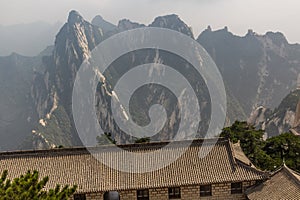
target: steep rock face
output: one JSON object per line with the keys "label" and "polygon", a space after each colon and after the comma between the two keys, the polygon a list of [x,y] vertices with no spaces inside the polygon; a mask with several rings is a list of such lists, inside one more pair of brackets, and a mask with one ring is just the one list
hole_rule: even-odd
{"label": "steep rock face", "polygon": [[[191,116],[179,116],[178,114],[179,106],[177,101],[171,93],[163,88],[148,85],[137,91],[131,100],[131,106],[132,110],[126,115],[130,115],[137,124],[142,125],[147,125],[150,121],[148,112],[150,107],[155,104],[159,104],[164,106],[166,110],[168,119],[165,125],[160,132],[150,138],[155,141],[164,140],[169,140],[173,138],[178,129],[180,121],[185,121],[185,118]],[[147,63],[154,63],[163,64],[174,67],[187,76],[193,77],[194,75],[188,70],[189,66],[180,59],[176,58],[169,53],[157,50],[139,50],[122,56],[112,64],[111,69],[108,73],[103,75],[106,77],[106,83],[112,88],[121,75],[136,66]],[[111,113],[106,110],[110,107],[110,97],[115,95],[119,96],[123,94],[114,94],[113,91],[109,91],[110,95],[102,96],[104,92],[102,87],[101,92],[97,93],[98,119],[105,119],[100,122],[104,131],[111,133],[118,143],[122,143],[133,142],[135,138],[130,137],[120,130],[115,123]],[[186,24],[176,15],[157,17],[149,26],[156,27],[166,28],[181,32],[189,36],[193,37],[192,33]],[[195,90],[199,92],[199,98],[203,108],[201,130],[198,130],[199,133],[205,133],[207,128],[209,108],[210,103],[207,96],[207,88],[203,88],[204,82],[195,78],[196,79],[192,79],[192,85],[195,85]],[[121,20],[118,25],[119,32],[137,28],[145,27],[145,25],[132,22],[128,20]],[[149,70],[149,75],[156,73],[160,74],[164,73],[162,69],[156,68],[153,71]],[[140,137],[144,137],[143,133],[140,133]]]}
{"label": "steep rock face", "polygon": [[68,21],[62,28],[58,34],[55,41],[55,46],[53,54],[54,66],[55,82],[60,98],[63,98],[62,102],[66,105],[70,105],[70,99],[74,81],[76,76],[77,71],[84,59],[88,58],[91,50],[98,44],[102,41],[103,37],[101,29],[92,25],[84,20],[76,11],[71,11],[69,15]]}
{"label": "steep rock face", "polygon": [[[226,28],[214,32],[209,28],[199,36],[198,41],[202,44],[215,60],[224,78],[228,96],[228,103],[227,124],[236,119],[245,119],[256,105],[276,105],[276,97],[286,92],[286,88],[293,87],[293,78],[298,72],[299,68],[297,58],[297,53],[298,46],[289,45],[282,35],[278,33],[268,33],[264,36],[259,36],[251,31],[244,37],[235,36]],[[69,16],[68,21],[62,28],[56,38],[53,55],[43,59],[47,69],[43,76],[36,76],[40,90],[33,90],[37,94],[43,94],[45,87],[48,95],[36,95],[36,103],[40,119],[35,135],[40,135],[48,146],[80,144],[72,118],[71,101],[72,89],[77,70],[84,59],[89,58],[90,51],[105,38],[117,32],[146,26],[126,20],[120,20],[117,29],[104,35],[102,29],[85,21],[76,11],[72,11]],[[133,142],[134,138],[125,134],[116,124],[110,110],[112,97],[118,99],[119,94],[114,93],[112,88],[121,75],[135,66],[147,63],[158,63],[172,66],[191,79],[191,84],[198,93],[202,109],[201,114],[202,123],[198,132],[205,133],[209,123],[210,103],[208,91],[203,80],[195,78],[193,72],[189,71],[190,67],[180,59],[173,58],[168,52],[153,50],[142,50],[124,55],[115,61],[106,73],[96,92],[97,112],[100,125],[105,132],[110,132],[112,136],[119,143]],[[139,125],[145,125],[149,123],[148,109],[155,104],[163,104],[166,108],[169,121],[167,121],[161,132],[151,138],[153,140],[171,140],[178,129],[179,122],[187,117],[178,115],[178,103],[169,93],[162,88],[156,88],[152,86],[147,86],[139,90],[132,99],[131,111],[125,115],[130,115]],[[166,28],[181,32],[193,38],[192,30],[176,15],[169,15],[157,18],[148,26]],[[289,71],[288,76],[283,78],[277,74],[286,67]],[[157,73],[164,73],[159,69],[155,69]],[[59,121],[68,118],[63,124]],[[259,123],[264,120],[260,117]],[[279,89],[278,93],[273,92]]]}
{"label": "steep rock face", "polygon": [[103,37],[102,30],[98,27],[94,26],[82,18],[79,13],[75,11],[71,11],[68,18],[68,21],[60,30],[56,37],[53,54],[43,59],[46,69],[44,73],[40,73],[35,76],[32,92],[39,117],[39,124],[34,131],[34,134],[43,138],[44,144],[47,144],[46,147],[58,145],[70,146],[73,145],[80,144],[72,119],[71,103],[73,85],[77,71],[84,59],[88,58],[91,50],[102,41]]}
{"label": "steep rock face", "polygon": [[293,125],[290,130],[293,134],[300,136],[300,101],[299,99],[296,109],[295,117]]}
{"label": "steep rock face", "polygon": [[297,113],[297,105],[299,104],[300,96],[300,90],[298,89],[292,92],[285,97],[278,107],[273,110],[262,107],[260,107],[253,111],[248,121],[250,123],[259,128],[263,129],[266,133],[265,138],[276,136],[283,133],[288,132],[292,128],[298,131],[299,123],[298,125],[299,117],[299,109]]}
{"label": "steep rock face", "polygon": [[[68,21],[61,29],[56,38],[55,45],[52,56],[44,57],[44,63],[46,67],[45,73],[36,75],[35,80],[36,84],[32,91],[40,118],[38,127],[34,131],[34,135],[44,142],[39,144],[39,146],[51,147],[62,145],[67,146],[80,144],[72,118],[71,101],[73,84],[78,70],[83,60],[89,58],[91,50],[105,38],[102,29],[87,22],[75,11],[71,11],[69,15]],[[134,52],[127,54],[116,60],[106,74],[102,74],[104,78],[101,82],[96,93],[97,113],[100,125],[105,132],[110,132],[117,141],[119,143],[133,142],[134,138],[123,133],[116,124],[109,108],[112,97],[118,99],[118,95],[112,89],[114,84],[123,73],[138,65],[148,63],[163,63],[176,66],[181,70],[188,69],[188,65],[181,60],[175,60],[171,58],[169,53],[155,50],[141,50],[143,51]],[[133,113],[127,113],[132,115],[138,123],[145,124],[149,123],[148,108],[156,103],[163,104],[166,108],[168,116],[168,120],[162,131],[151,139],[156,140],[167,140],[172,139],[177,130],[179,121],[184,118],[178,116],[178,105],[170,93],[161,88],[157,88],[150,86],[142,89],[133,99]],[[165,21],[164,17],[157,19],[151,25],[167,28],[173,28],[186,34],[192,36],[190,29],[176,16],[167,16]],[[137,23],[133,23],[128,20],[120,20],[117,31],[122,31],[145,26]],[[203,105],[209,104],[207,97],[203,98],[205,89],[201,88],[204,84],[203,80],[198,80],[194,80],[195,89],[199,92],[199,97],[202,101]],[[204,121],[203,130],[207,127],[208,116],[202,113]],[[188,76],[193,76],[193,72],[186,72]],[[156,23],[161,20],[168,23]],[[203,106],[203,109],[209,109],[209,106]],[[46,90],[47,95],[40,95]],[[177,24],[170,25],[171,22]]]}
{"label": "steep rock face", "polygon": [[[20,73],[27,74],[25,78],[7,80],[11,75],[3,74],[5,82],[13,81],[9,85],[22,85],[22,102],[26,102],[22,107],[23,113],[17,113],[13,115],[14,122],[7,125],[7,115],[1,115],[2,120],[0,125],[3,131],[8,131],[32,133],[33,137],[27,141],[24,148],[44,148],[55,147],[60,145],[69,146],[81,144],[76,132],[72,117],[71,102],[73,85],[76,74],[83,60],[89,58],[91,51],[102,41],[115,33],[145,26],[128,20],[121,20],[117,28],[112,31],[104,30],[104,26],[96,23],[104,19],[99,17],[94,20],[94,25],[84,20],[77,11],[71,11],[68,20],[57,34],[54,47],[50,47],[38,56],[38,61],[14,55],[9,62],[5,61],[7,66],[15,66],[10,69],[16,69],[15,74]],[[221,30],[212,31],[210,27],[199,36],[198,40],[210,54],[215,61],[223,76],[227,93],[228,108],[227,119],[228,126],[235,119],[243,120],[256,108],[249,119],[252,123],[267,130],[268,136],[276,135],[289,129],[294,118],[293,109],[286,109],[282,112],[272,111],[291,88],[295,88],[300,62],[300,50],[299,45],[292,45],[288,43],[282,34],[269,32],[261,37],[250,30],[245,37],[238,37],[229,32],[227,27]],[[205,132],[209,123],[210,115],[210,98],[204,81],[196,76],[195,72],[189,64],[165,51],[152,49],[148,49],[128,53],[118,58],[102,76],[104,77],[95,94],[97,105],[97,113],[100,125],[105,132],[110,132],[118,143],[133,142],[135,138],[129,136],[122,132],[116,124],[109,108],[112,98],[118,99],[121,94],[116,94],[113,90],[117,80],[126,72],[135,66],[147,63],[155,63],[168,65],[173,67],[188,78],[197,94],[201,107],[201,122],[198,136]],[[151,140],[171,140],[178,129],[179,122],[192,116],[179,116],[179,104],[170,91],[153,85],[148,85],[137,90],[130,102],[132,110],[126,115],[131,115],[134,121],[143,126],[150,122],[148,110],[153,104],[162,104],[166,109],[168,120],[160,133],[152,137]],[[194,38],[191,30],[177,15],[159,16],[148,26],[166,28],[180,32]],[[149,70],[149,76],[153,73],[165,73],[160,68]],[[17,121],[26,123],[17,130],[13,129]],[[9,99],[3,97],[7,103],[9,109],[15,105]],[[180,98],[189,99],[183,92]],[[16,98],[16,94],[12,95],[8,94],[7,97]],[[2,61],[9,58],[0,58],[0,67]],[[260,105],[272,108],[266,109]],[[1,107],[1,112],[7,108]],[[27,69],[27,73],[21,71]],[[28,118],[30,126],[26,122]],[[192,124],[185,124],[186,127]]]}
{"label": "steep rock face", "polygon": [[229,32],[227,27],[221,30],[212,31],[210,27],[202,33],[201,33],[197,40],[207,50],[214,60],[222,73],[225,84],[232,93],[234,97],[238,100],[247,116],[256,108],[260,106],[264,106],[273,109],[280,103],[281,99],[289,93],[292,89],[296,87],[296,83],[297,77],[300,71],[300,45],[290,45],[282,34],[269,32],[264,35],[258,35],[250,30],[246,36],[242,37],[236,36]]}

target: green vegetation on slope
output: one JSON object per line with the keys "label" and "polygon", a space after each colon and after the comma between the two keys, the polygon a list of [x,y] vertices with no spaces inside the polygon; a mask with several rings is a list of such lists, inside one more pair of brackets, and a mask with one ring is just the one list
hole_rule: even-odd
{"label": "green vegetation on slope", "polygon": [[100,146],[105,145],[116,144],[116,140],[113,139],[111,133],[106,133],[106,132],[100,136],[97,136],[96,139],[99,147]]}
{"label": "green vegetation on slope", "polygon": [[264,142],[263,137],[264,131],[255,129],[253,126],[247,124],[246,122],[241,122],[237,121],[231,126],[223,129],[221,136],[229,138],[233,142],[235,143],[239,141],[242,148],[244,152],[254,165],[263,170],[268,170],[272,171],[278,167],[284,162],[291,168],[295,170],[300,171],[300,137],[294,135],[290,133],[285,133],[275,137],[270,138],[265,141]]}

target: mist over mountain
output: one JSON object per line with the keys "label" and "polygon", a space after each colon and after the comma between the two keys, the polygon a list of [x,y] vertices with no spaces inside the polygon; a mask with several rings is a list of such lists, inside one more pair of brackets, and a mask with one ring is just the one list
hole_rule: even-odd
{"label": "mist over mountain", "polygon": [[35,22],[33,23],[25,24],[21,24],[6,26],[0,26],[0,45],[1,43],[0,54],[1,56],[5,56],[9,55],[14,52],[26,56],[35,56],[43,50],[49,45],[53,45],[55,36],[61,26],[60,21],[54,24],[50,24],[43,22]]}
{"label": "mist over mountain", "polygon": [[31,135],[32,128],[37,125],[38,118],[34,104],[30,94],[32,85],[32,80],[36,72],[42,70],[40,67],[42,63],[41,57],[27,57],[16,54],[5,57],[0,57],[0,132],[1,141],[0,144],[0,150],[18,149],[25,139]]}
{"label": "mist over mountain", "polygon": [[[20,99],[19,107],[23,114],[16,113],[8,119],[3,117],[9,114],[9,110],[4,106],[0,108],[1,113],[6,113],[2,118],[1,127],[5,130],[14,132],[11,136],[10,141],[27,139],[22,144],[22,148],[51,148],[61,145],[66,146],[81,145],[74,125],[72,113],[72,90],[76,74],[81,64],[98,44],[110,36],[123,31],[146,26],[126,19],[120,20],[117,27],[99,16],[95,17],[91,23],[87,21],[76,11],[71,11],[67,21],[56,35],[54,45],[49,47],[36,57],[21,57],[9,62],[10,57],[0,57],[0,70],[5,70],[17,68],[15,72],[5,76],[2,80],[6,82],[6,86],[0,88],[1,94],[8,94],[1,97],[3,102],[9,102],[9,108],[15,106],[10,99]],[[297,78],[300,71],[300,46],[289,44],[283,34],[270,32],[260,36],[251,30],[244,36],[237,36],[229,32],[227,26],[223,29],[214,31],[209,27],[197,37],[197,41],[206,49],[216,63],[223,77],[227,94],[227,125],[236,120],[246,120],[259,106],[264,106],[273,110],[278,106],[284,97],[296,88]],[[115,61],[106,73],[102,74],[103,78],[99,85],[95,95],[98,121],[103,130],[112,134],[113,138],[119,143],[133,142],[133,138],[124,133],[117,125],[113,118],[110,108],[112,98],[117,98],[119,94],[114,93],[112,89],[118,77],[135,66],[147,63],[159,63],[171,66],[189,78],[201,104],[201,122],[197,137],[203,137],[210,121],[210,99],[208,91],[202,78],[198,78],[187,63],[165,51],[151,49],[132,52],[122,56]],[[139,124],[146,125],[149,121],[148,110],[151,105],[162,104],[167,112],[168,120],[160,133],[150,138],[154,141],[172,139],[178,128],[179,121],[190,116],[182,116],[178,115],[179,104],[172,94],[163,88],[156,87],[149,85],[137,91],[131,102],[133,110],[130,114]],[[194,38],[191,28],[176,15],[159,16],[148,26],[165,28],[175,30]],[[22,93],[15,94],[11,91],[13,87],[21,88]],[[2,149],[16,149],[16,145],[12,144],[7,145]],[[18,122],[20,128],[13,127]],[[161,73],[161,69],[157,69],[157,73]],[[1,141],[0,146],[6,144]],[[10,124],[4,123],[10,120]],[[14,82],[15,78],[19,82]]]}

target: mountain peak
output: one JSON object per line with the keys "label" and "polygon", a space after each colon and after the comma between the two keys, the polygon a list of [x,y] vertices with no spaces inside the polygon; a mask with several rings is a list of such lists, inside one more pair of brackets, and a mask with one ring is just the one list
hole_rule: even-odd
{"label": "mountain peak", "polygon": [[[73,10],[69,12],[68,20],[60,30],[58,34],[56,35],[54,51],[54,56],[58,55],[66,57],[72,57],[73,59],[77,59],[81,61],[86,58],[89,53],[89,51],[102,41],[103,37],[102,30],[86,21],[84,19],[77,11]],[[67,63],[71,60],[64,60],[66,66],[70,65]],[[73,53],[76,52],[74,57]]]}
{"label": "mountain peak", "polygon": [[246,36],[250,37],[248,36],[255,36],[255,32],[251,29],[248,29],[248,31],[246,35]]}
{"label": "mountain peak", "polygon": [[288,44],[288,42],[286,38],[283,34],[284,33],[278,32],[267,32],[266,35],[269,38],[273,41],[273,43],[277,44],[279,46],[282,44]]}
{"label": "mountain peak", "polygon": [[100,15],[96,15],[93,19],[92,21],[98,21],[103,20],[103,17]]}
{"label": "mountain peak", "polygon": [[119,21],[118,26],[119,30],[123,31],[126,30],[134,29],[136,28],[145,27],[145,25],[144,24],[140,24],[135,22],[131,22],[131,21],[127,19],[123,19]]}
{"label": "mountain peak", "polygon": [[175,14],[171,14],[169,15],[156,17],[152,24],[151,24],[148,26],[154,27],[158,27],[171,29],[177,31],[178,31],[191,37],[194,38],[191,28],[181,20],[179,16]]}
{"label": "mountain peak", "polygon": [[79,14],[80,13],[74,10],[73,10],[69,12],[68,21],[69,24],[73,24],[82,22],[83,21],[84,21],[83,17]]}
{"label": "mountain peak", "polygon": [[157,21],[164,19],[171,20],[180,20],[179,16],[175,14],[168,14],[170,15],[160,16],[156,17],[154,21],[154,22]]}
{"label": "mountain peak", "polygon": [[212,32],[212,29],[210,25],[209,24],[206,30],[209,32]]}
{"label": "mountain peak", "polygon": [[102,16],[98,15],[94,17],[91,22],[92,24],[99,27],[105,32],[107,32],[115,30],[117,27],[113,24],[105,20],[104,19]]}

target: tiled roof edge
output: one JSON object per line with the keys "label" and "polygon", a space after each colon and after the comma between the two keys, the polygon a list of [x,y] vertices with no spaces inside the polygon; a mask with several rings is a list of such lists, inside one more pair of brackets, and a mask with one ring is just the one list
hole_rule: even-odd
{"label": "tiled roof edge", "polygon": [[[280,167],[273,172],[271,173],[269,173],[268,179],[272,178],[275,175],[283,170],[287,171],[289,176],[299,184],[300,187],[300,181],[291,173],[296,171],[292,170],[289,168],[283,163]],[[258,187],[263,184],[264,184],[265,181],[268,181],[266,180],[262,181],[264,182],[258,183],[245,190],[245,194],[248,196],[249,195]],[[299,174],[297,171],[296,174]]]}
{"label": "tiled roof edge", "polygon": [[66,152],[70,152],[68,153],[73,154],[79,153],[81,154],[84,152],[88,153],[87,148],[85,147],[73,147],[71,148],[61,148],[36,150],[24,150],[14,151],[0,152],[0,160],[2,156],[3,157],[18,156],[29,155],[27,156],[34,155],[38,155],[36,154],[43,155],[49,155],[49,153],[57,153],[58,155],[62,154]]}
{"label": "tiled roof edge", "polygon": [[289,177],[290,176],[298,185],[300,188],[300,181],[297,177],[296,178],[294,174],[296,174],[300,176],[300,174],[297,172],[289,168],[284,164],[283,167],[283,171],[284,169],[287,173]]}
{"label": "tiled roof edge", "polygon": [[271,173],[267,171],[264,171],[255,167],[250,166],[246,164],[245,163],[240,161],[241,160],[237,160],[237,163],[238,165],[248,169],[252,171],[260,173],[260,174],[265,176],[265,179],[269,178],[271,175]]}
{"label": "tiled roof edge", "polygon": [[228,141],[226,145],[228,149],[228,152],[230,159],[233,163],[232,167],[233,167],[234,170],[236,170],[237,164],[235,157],[235,155],[233,147],[231,142],[228,138]]}
{"label": "tiled roof edge", "polygon": [[[246,156],[241,146],[240,145],[240,140],[236,143],[232,143],[231,141],[231,145],[234,152],[236,155],[236,150],[235,146],[237,145],[239,149],[240,148],[242,155],[249,161],[251,168],[252,166],[256,168],[249,158]],[[249,165],[249,164],[240,159],[239,158],[239,157],[235,155],[235,159],[245,164],[245,165]]]}
{"label": "tiled roof edge", "polygon": [[263,183],[267,180],[262,181],[264,182],[257,183],[250,187],[245,190],[245,194],[248,198],[248,194],[249,195],[254,191],[256,191],[254,190],[262,184],[265,184]]}
{"label": "tiled roof edge", "polygon": [[[19,156],[23,156],[27,155],[28,156],[47,155],[51,154],[55,155],[59,155],[63,154],[66,155],[71,154],[69,155],[80,154],[89,154],[89,150],[96,150],[101,148],[101,150],[115,150],[114,145],[103,145],[105,146],[95,147],[81,147],[59,148],[55,149],[33,150],[26,150],[14,151],[0,152],[0,161],[2,159],[1,158]],[[132,150],[139,149],[144,149],[159,148],[164,146],[170,143],[174,144],[178,144],[178,145],[186,143],[191,143],[190,146],[196,146],[203,143],[203,141],[206,141],[206,144],[217,144],[226,143],[229,141],[225,138],[213,138],[209,139],[197,139],[193,140],[173,141],[154,142],[146,143],[132,144],[128,144],[116,145],[120,148],[128,149]],[[171,149],[172,148],[174,148],[174,145],[172,145]]]}
{"label": "tiled roof edge", "polygon": [[[269,172],[258,169],[245,154],[243,150],[241,149],[242,152],[245,157],[249,160],[250,164],[250,165],[237,157],[235,154],[235,150],[234,145],[236,144],[233,144],[230,140],[229,142],[230,146],[233,153],[233,156],[235,160],[235,163],[244,166],[242,167],[246,167],[252,170],[263,173],[267,173],[269,177],[270,173]],[[239,145],[240,145],[239,141],[238,144]]]}

